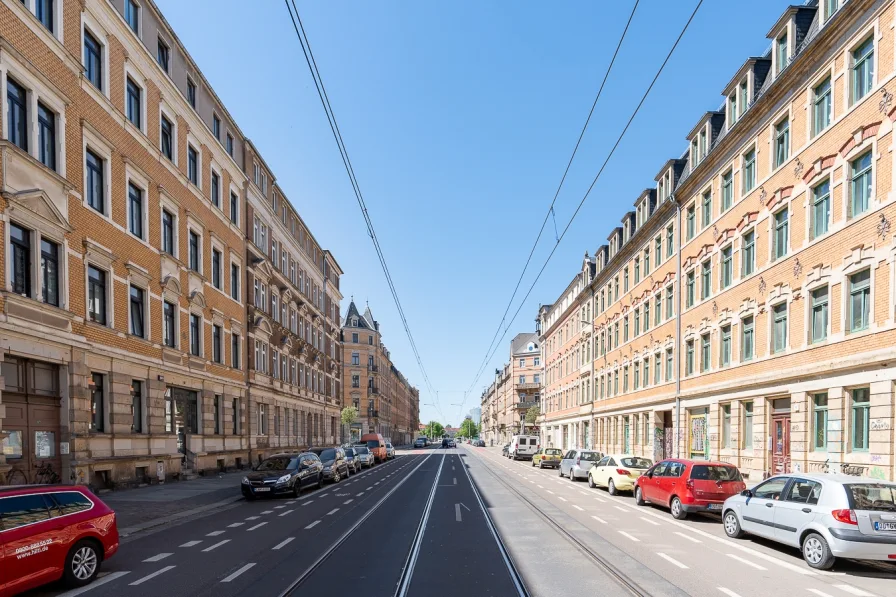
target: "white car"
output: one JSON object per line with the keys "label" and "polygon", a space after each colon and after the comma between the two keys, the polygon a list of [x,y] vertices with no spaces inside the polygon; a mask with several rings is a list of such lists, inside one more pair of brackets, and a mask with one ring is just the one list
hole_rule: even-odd
{"label": "white car", "polygon": [[395,457],[395,450],[392,444],[390,443],[386,443],[387,459],[390,459]]}
{"label": "white car", "polygon": [[747,533],[759,536],[801,549],[804,560],[813,568],[830,569],[837,558],[891,561],[896,558],[896,483],[870,478],[839,474],[801,474],[794,473],[772,477],[753,488],[730,497],[723,503],[722,516],[725,533],[734,539]]}

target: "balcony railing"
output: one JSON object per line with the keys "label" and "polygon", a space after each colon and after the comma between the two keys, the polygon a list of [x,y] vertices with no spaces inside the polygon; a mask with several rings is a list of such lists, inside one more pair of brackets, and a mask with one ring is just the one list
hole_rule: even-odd
{"label": "balcony railing", "polygon": [[378,365],[372,364],[368,364],[368,370],[372,372],[378,372]]}
{"label": "balcony railing", "polygon": [[540,383],[530,382],[522,382],[524,383],[517,382],[515,385],[516,388],[521,389],[538,389],[542,386]]}
{"label": "balcony railing", "polygon": [[379,388],[375,386],[368,386],[367,391],[368,394],[374,394],[378,395],[379,393]]}
{"label": "balcony railing", "polygon": [[534,401],[523,401],[515,403],[514,408],[517,410],[527,410],[532,407],[538,405],[538,402]]}

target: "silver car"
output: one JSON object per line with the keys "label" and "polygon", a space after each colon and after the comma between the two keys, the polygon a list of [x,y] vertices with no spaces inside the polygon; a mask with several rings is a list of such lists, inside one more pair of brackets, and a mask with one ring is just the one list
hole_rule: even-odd
{"label": "silver car", "polygon": [[896,553],[896,483],[866,477],[838,474],[792,474],[774,476],[752,488],[730,497],[723,503],[722,516],[725,533],[734,539],[748,533],[801,549],[804,560],[813,568],[830,569],[837,558],[891,561]]}
{"label": "silver car", "polygon": [[355,456],[359,461],[361,468],[371,468],[374,464],[374,456],[367,446],[356,445],[352,447]]}
{"label": "silver car", "polygon": [[559,475],[562,477],[567,476],[573,481],[587,478],[588,472],[604,455],[599,452],[591,450],[572,449],[567,452],[561,460],[559,468]]}
{"label": "silver car", "polygon": [[395,457],[395,450],[391,443],[386,443],[387,459],[390,459]]}
{"label": "silver car", "polygon": [[360,459],[356,456],[354,448],[350,447],[344,448],[345,455],[345,459],[347,463],[349,468],[350,474],[359,473],[362,467]]}

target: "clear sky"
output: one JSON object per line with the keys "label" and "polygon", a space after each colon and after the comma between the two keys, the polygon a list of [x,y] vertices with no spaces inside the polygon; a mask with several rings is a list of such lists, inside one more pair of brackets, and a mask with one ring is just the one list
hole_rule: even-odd
{"label": "clear sky", "polygon": [[[585,251],[593,254],[643,189],[652,186],[662,163],[687,149],[685,136],[704,112],[722,104],[721,90],[748,57],[763,54],[770,42],[764,35],[789,4],[782,0],[753,0],[745,5],[726,0],[706,0],[664,73],[466,403],[460,408],[508,301],[635,0],[603,0],[558,2],[457,0],[296,1],[418,349],[438,397],[427,391],[377,260],[283,2],[279,0],[155,0],[244,133],[251,138],[321,245],[331,250],[342,267],[343,315],[353,295],[361,311],[368,300],[396,366],[421,389],[421,419],[457,425],[469,409],[477,405],[490,373],[508,359],[509,341],[518,332],[532,331],[539,304],[553,302],[577,272]],[[563,228],[698,0],[642,0],[555,209],[558,230]],[[554,225],[549,223],[511,314],[554,244]]]}

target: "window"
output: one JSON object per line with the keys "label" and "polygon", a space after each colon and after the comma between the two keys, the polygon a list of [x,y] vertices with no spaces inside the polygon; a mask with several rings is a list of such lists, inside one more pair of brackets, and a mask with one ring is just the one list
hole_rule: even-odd
{"label": "window", "polygon": [[670,381],[673,377],[673,354],[672,349],[666,349],[665,356],[665,377],[666,381]]}
{"label": "window", "polygon": [[267,406],[262,403],[258,405],[257,418],[258,429],[258,433],[262,435],[266,435],[268,433]]}
{"label": "window", "polygon": [[786,33],[776,40],[776,61],[777,73],[779,73],[788,65],[788,36]]}
{"label": "window", "polygon": [[540,367],[540,357],[534,357],[534,366],[538,367],[539,365]]}
{"label": "window", "polygon": [[226,150],[228,154],[232,157],[233,157],[233,139],[232,135],[228,133],[226,136]]}
{"label": "window", "polygon": [[138,433],[142,432],[142,382],[138,380],[132,380],[131,385],[131,418],[132,422],[131,429],[131,433]]}
{"label": "window", "polygon": [[214,434],[218,435],[221,434],[221,402],[222,398],[220,394],[215,394],[213,399],[214,417]]}
{"label": "window", "polygon": [[787,349],[787,329],[788,321],[787,306],[786,302],[774,306],[772,310],[773,314],[773,338],[772,353],[778,353]]}
{"label": "window", "polygon": [[640,258],[636,257],[634,260],[634,280],[635,284],[639,283],[641,275]]}
{"label": "window", "polygon": [[695,346],[694,340],[688,340],[686,343],[686,375],[688,376],[693,375],[695,368]]}
{"label": "window", "polygon": [[216,139],[220,140],[220,129],[221,121],[217,115],[213,115],[213,123],[212,132]]}
{"label": "window", "polygon": [[212,283],[214,287],[220,290],[222,289],[222,252],[213,248],[212,253]]}
{"label": "window", "polygon": [[721,254],[720,288],[724,289],[731,285],[733,277],[733,251],[730,244],[722,249]]}
{"label": "window", "polygon": [[104,398],[103,375],[95,373],[91,375],[91,407],[90,432],[104,432]]}
{"label": "window", "polygon": [[721,326],[721,336],[720,359],[720,367],[726,367],[730,365],[731,359],[731,325]]}
{"label": "window", "polygon": [[10,78],[7,78],[8,128],[7,134],[8,140],[26,152],[28,151],[28,119],[27,115],[28,109],[28,103],[26,90]]}
{"label": "window", "polygon": [[623,391],[624,393],[629,391],[629,366],[627,365],[623,367]]}
{"label": "window", "polygon": [[196,86],[194,82],[189,78],[187,80],[187,98],[190,105],[195,109],[196,107]]}
{"label": "window", "polygon": [[59,245],[42,237],[41,242],[41,274],[42,298],[44,303],[56,306],[59,306]]}
{"label": "window", "polygon": [[666,255],[667,258],[671,258],[673,254],[674,250],[674,226],[670,226],[666,230],[666,246],[667,250]]}
{"label": "window", "polygon": [[731,170],[723,174],[721,184],[722,202],[722,206],[721,208],[723,212],[731,208],[733,201],[733,175]]}
{"label": "window", "polygon": [[743,431],[741,435],[742,441],[742,448],[747,449],[753,449],[753,402],[742,402],[743,418]]}
{"label": "window", "polygon": [[188,257],[188,267],[195,272],[200,272],[200,239],[198,234],[192,230],[189,230]]}
{"label": "window", "polygon": [[812,238],[816,238],[827,233],[830,210],[830,180],[827,180],[813,188],[812,194],[813,198],[812,213]]}
{"label": "window", "polygon": [[239,285],[240,277],[240,269],[238,265],[232,263],[231,266],[230,291],[230,296],[235,300],[239,301],[240,299]]}
{"label": "window", "polygon": [[125,0],[125,20],[134,33],[139,34],[139,7],[135,0]]}
{"label": "window", "polygon": [[696,207],[692,204],[687,208],[686,213],[686,230],[687,240],[691,240],[694,236],[696,231]]}
{"label": "window", "polygon": [[852,52],[852,95],[851,100],[854,103],[870,92],[874,82],[874,48],[873,37],[870,37]]}
{"label": "window", "polygon": [[851,409],[851,446],[853,451],[867,451],[869,447],[870,400],[869,388],[852,389],[850,392],[852,404]]}
{"label": "window", "polygon": [[187,155],[188,159],[188,178],[191,183],[198,186],[198,158],[197,151],[190,145],[188,145]]}
{"label": "window", "polygon": [[215,363],[222,363],[223,361],[222,339],[223,331],[221,326],[217,325],[213,325],[212,344],[212,358]]}
{"label": "window", "polygon": [[519,360],[519,366],[521,367],[525,367],[525,360],[526,359],[522,358],[520,359]]}
{"label": "window", "polygon": [[817,135],[824,130],[830,125],[832,114],[832,97],[831,78],[829,76],[813,89],[813,135]]}
{"label": "window", "polygon": [[740,100],[740,105],[739,116],[744,114],[748,108],[749,103],[748,90],[748,85],[746,80],[742,80],[739,86]]}
{"label": "window", "polygon": [[850,166],[851,176],[850,192],[851,196],[849,217],[854,217],[863,213],[868,210],[870,203],[872,188],[872,156],[870,151],[851,162]]}
{"label": "window", "polygon": [[162,251],[173,256],[175,255],[175,217],[166,209],[162,209]]}
{"label": "window", "polygon": [[128,185],[128,208],[129,230],[133,235],[139,238],[144,238],[143,205],[143,191],[130,182]]}
{"label": "window", "polygon": [[702,220],[701,225],[703,229],[707,228],[710,224],[712,220],[712,196],[711,191],[706,191],[703,195],[701,212]]}
{"label": "window", "polygon": [[11,223],[10,230],[12,279],[12,288],[14,293],[28,297],[32,297],[31,274],[31,231]]}
{"label": "window", "polygon": [[623,342],[628,342],[629,338],[629,317],[630,316],[626,315],[623,320]]}
{"label": "window", "polygon": [[654,361],[653,382],[655,385],[660,383],[660,374],[661,360],[660,353],[656,353],[654,356]]}
{"label": "window", "polygon": [[106,325],[106,272],[89,265],[88,268],[88,316],[90,320],[103,325]]}
{"label": "window", "polygon": [[232,367],[236,369],[240,369],[240,335],[231,330],[231,355]]}
{"label": "window", "polygon": [[756,175],[755,164],[756,155],[755,150],[751,150],[743,155],[743,164],[742,168],[743,184],[743,193],[747,194],[754,188]]}
{"label": "window", "polygon": [[813,396],[813,449],[816,451],[827,451],[828,404],[828,393],[820,393]]}
{"label": "window", "polygon": [[628,292],[629,290],[629,271],[627,267],[626,267],[623,273],[623,292]]}
{"label": "window", "polygon": [[704,300],[710,297],[712,291],[711,282],[711,261],[708,259],[702,263],[701,276],[701,300]]}
{"label": "window", "polygon": [[634,312],[634,324],[633,335],[636,336],[640,333],[640,311],[637,307]]}
{"label": "window", "polygon": [[789,210],[785,208],[774,215],[773,259],[779,259],[787,255],[789,239]]}
{"label": "window", "polygon": [[98,89],[102,91],[102,80],[103,76],[102,69],[102,46],[90,32],[86,28],[83,32],[84,56],[84,76]]}
{"label": "window", "polygon": [[686,307],[689,308],[694,305],[695,299],[695,285],[696,283],[695,272],[696,271],[692,270],[687,273],[686,284]]}
{"label": "window", "polygon": [[104,173],[104,160],[98,156],[88,148],[86,151],[86,184],[87,202],[90,207],[101,213],[105,213],[105,205],[104,198],[105,194]]}
{"label": "window", "polygon": [[828,287],[826,286],[811,292],[812,300],[812,317],[810,333],[810,342],[813,343],[825,340],[827,336],[828,322],[828,300],[829,296]]}
{"label": "window", "polygon": [[38,102],[37,108],[38,116],[38,160],[52,170],[56,171],[56,114],[50,110],[42,103]]}
{"label": "window", "polygon": [[824,11],[823,22],[828,20],[837,11],[838,7],[838,0],[824,0]]}
{"label": "window", "polygon": [[662,293],[658,293],[655,298],[654,311],[654,325],[657,326],[661,324],[662,318]]}
{"label": "window", "polygon": [[176,319],[177,307],[172,303],[168,301],[163,301],[163,341],[165,345],[172,348],[176,347]]}
{"label": "window", "polygon": [[144,312],[144,290],[135,286],[131,286],[129,296],[130,330],[131,334],[142,338],[145,337]]}
{"label": "window", "polygon": [[755,269],[755,233],[751,231],[744,234],[742,240],[742,278],[751,275]]}
{"label": "window", "polygon": [[640,363],[635,361],[633,369],[633,380],[634,390],[638,390],[640,386]]}
{"label": "window", "polygon": [[211,183],[210,187],[211,193],[211,198],[212,204],[216,207],[220,207],[220,177],[216,172],[212,171],[211,176]]}
{"label": "window", "polygon": [[701,360],[700,367],[701,373],[709,371],[711,367],[711,343],[710,334],[706,333],[701,336]]}
{"label": "window", "polygon": [[731,404],[726,404],[721,407],[722,415],[722,448],[731,448]]}
{"label": "window", "polygon": [[674,312],[673,307],[673,289],[671,285],[666,288],[666,318],[669,319],[673,316]]}
{"label": "window", "polygon": [[649,299],[644,302],[643,307],[644,314],[643,321],[643,330],[646,332],[650,329],[650,304]]}
{"label": "window", "polygon": [[166,116],[162,115],[160,128],[161,130],[160,138],[161,152],[168,160],[173,160],[173,149],[174,145],[173,140],[173,126]]}
{"label": "window", "polygon": [[238,222],[238,195],[234,192],[231,191],[230,196],[230,221],[235,224],[239,223]]}
{"label": "window", "polygon": [[775,168],[779,167],[785,163],[789,156],[789,147],[790,143],[789,134],[789,119],[785,118],[775,126]]}
{"label": "window", "polygon": [[129,77],[127,77],[126,92],[126,111],[128,120],[138,128],[142,127],[141,121],[142,89]]}
{"label": "window", "polygon": [[[166,73],[169,72],[169,68],[170,50],[167,44],[159,37],[157,44],[157,61],[158,63]],[[191,105],[195,108],[195,84],[192,87],[192,96]]]}
{"label": "window", "polygon": [[863,271],[849,276],[849,288],[850,296],[848,328],[850,332],[856,332],[864,330],[869,327],[870,306],[870,268]]}
{"label": "window", "polygon": [[750,316],[741,320],[741,361],[743,362],[751,360],[754,356],[755,347],[754,324],[754,318]]}
{"label": "window", "polygon": [[189,330],[190,350],[190,354],[196,356],[200,356],[200,345],[201,323],[201,315],[190,314],[190,326]]}
{"label": "window", "polygon": [[728,128],[730,129],[736,121],[738,116],[737,90],[728,97],[728,112],[727,116]]}

